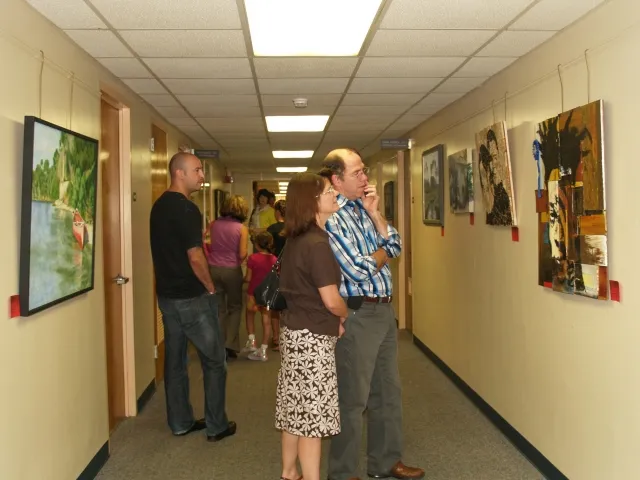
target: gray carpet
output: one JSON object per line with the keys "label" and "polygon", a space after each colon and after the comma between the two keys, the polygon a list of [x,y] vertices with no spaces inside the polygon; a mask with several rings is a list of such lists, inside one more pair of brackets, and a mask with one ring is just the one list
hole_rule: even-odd
{"label": "gray carpet", "polygon": [[[101,480],[171,480],[252,479],[263,480],[278,479],[280,472],[280,436],[273,426],[276,380],[279,363],[278,353],[272,353],[268,362],[264,363],[240,359],[229,362],[228,371],[227,410],[230,419],[238,422],[238,434],[217,444],[208,443],[200,432],[183,437],[173,437],[166,426],[163,391],[161,385],[141,415],[123,422],[111,436],[111,457],[97,478]],[[399,362],[403,385],[405,449],[404,460],[407,464],[423,466],[429,480],[539,480],[544,478],[412,343],[410,335],[404,332],[400,334]],[[191,355],[190,372],[194,410],[199,417],[203,411],[202,375],[196,355]],[[329,446],[326,441],[323,446],[324,455],[322,478],[326,478],[326,454]],[[367,478],[364,450],[361,457],[361,479]]]}

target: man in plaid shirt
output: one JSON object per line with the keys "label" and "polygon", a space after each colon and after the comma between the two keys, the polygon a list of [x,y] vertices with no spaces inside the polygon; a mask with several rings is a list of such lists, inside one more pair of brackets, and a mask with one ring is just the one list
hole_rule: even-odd
{"label": "man in plaid shirt", "polygon": [[338,195],[337,199],[340,209],[327,221],[326,226],[332,248],[341,268],[342,278],[340,292],[347,302],[349,314],[344,323],[345,333],[339,340],[336,349],[336,356],[341,418],[341,433],[332,438],[329,461],[329,480],[355,480],[358,469],[363,413],[367,409],[368,435],[367,447],[368,457],[367,473],[372,478],[420,479],[424,477],[424,470],[402,464],[402,413],[401,390],[397,359],[397,328],[392,303],[392,276],[387,259],[398,257],[402,251],[401,239],[396,229],[389,225],[378,210],[379,198],[375,185],[368,184],[367,169],[357,151],[350,149],[338,149],[329,153],[323,163],[322,175],[330,179]]}

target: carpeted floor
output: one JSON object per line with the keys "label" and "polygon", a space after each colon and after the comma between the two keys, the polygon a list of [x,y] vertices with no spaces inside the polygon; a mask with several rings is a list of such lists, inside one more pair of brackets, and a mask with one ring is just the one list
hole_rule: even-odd
{"label": "carpeted floor", "polygon": [[[241,358],[230,362],[228,368],[227,410],[230,419],[238,422],[238,431],[235,436],[215,444],[208,443],[200,432],[177,438],[171,435],[165,420],[164,393],[160,384],[158,391],[141,414],[122,423],[113,434],[111,440],[111,457],[97,478],[101,480],[241,480],[248,479],[265,480],[278,479],[280,472],[280,436],[273,426],[276,380],[280,357],[274,352],[267,363],[254,362]],[[404,462],[425,467],[428,480],[539,480],[544,478],[412,343],[410,335],[403,331],[400,335],[399,361],[403,385],[405,449]],[[191,355],[190,370],[194,410],[199,417],[203,411],[202,375],[196,355]],[[325,441],[322,479],[326,478],[326,453],[329,445]],[[361,479],[366,479],[364,450],[361,457]]]}

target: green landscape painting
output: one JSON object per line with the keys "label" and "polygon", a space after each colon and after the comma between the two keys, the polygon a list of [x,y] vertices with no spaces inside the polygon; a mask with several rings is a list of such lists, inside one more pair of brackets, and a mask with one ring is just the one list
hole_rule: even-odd
{"label": "green landscape painting", "polygon": [[[94,252],[98,155],[98,141],[28,116],[25,120],[24,188],[23,195],[23,216],[21,266],[21,313],[24,317],[94,288]],[[26,236],[30,241],[25,244]]]}

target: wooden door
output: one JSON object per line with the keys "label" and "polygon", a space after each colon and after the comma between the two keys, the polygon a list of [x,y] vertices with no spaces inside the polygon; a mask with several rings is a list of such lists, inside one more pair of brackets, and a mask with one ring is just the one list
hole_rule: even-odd
{"label": "wooden door", "polygon": [[412,184],[411,161],[411,156],[410,151],[404,151],[402,155],[399,154],[399,161],[403,161],[403,170],[404,178],[400,180],[404,182],[404,207],[402,215],[404,215],[403,252],[406,257],[405,269],[406,281],[404,308],[405,306],[405,328],[412,333],[412,256],[411,227],[412,213],[414,206],[414,201]]}
{"label": "wooden door", "polygon": [[121,246],[121,203],[120,180],[120,111],[102,99],[101,104],[101,137],[100,148],[102,191],[103,221],[102,235],[104,250],[105,319],[108,387],[109,424],[111,431],[126,415],[125,406],[124,335],[122,282],[126,280],[121,274],[122,257]]}
{"label": "wooden door", "polygon": [[[152,137],[154,141],[154,147],[151,157],[152,202],[152,204],[158,199],[167,188],[168,184],[168,167],[167,144],[167,136],[165,132],[155,125],[152,125]],[[164,356],[165,352],[164,331],[161,313],[157,303],[157,298],[155,294],[155,284],[154,286],[154,310],[155,314],[154,319],[155,325],[154,330],[154,334],[156,349],[156,381],[159,382],[163,380],[164,376]]]}

